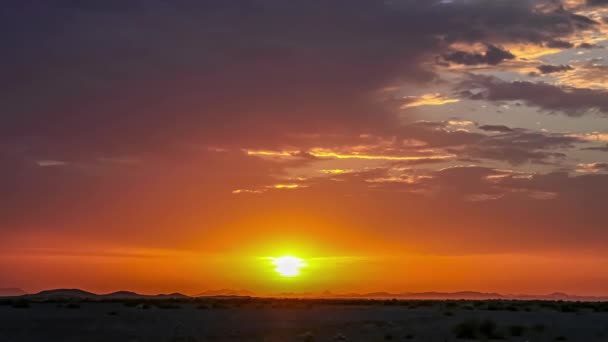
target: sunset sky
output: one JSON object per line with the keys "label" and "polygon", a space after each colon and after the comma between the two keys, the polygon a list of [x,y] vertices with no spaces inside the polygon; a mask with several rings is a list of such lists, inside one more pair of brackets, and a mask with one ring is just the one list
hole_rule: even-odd
{"label": "sunset sky", "polygon": [[[257,294],[392,291],[476,291],[510,293],[548,293],[557,291],[585,295],[608,295],[608,1],[604,0],[132,0],[6,0],[0,7],[0,287],[19,287],[31,292],[52,288],[79,288],[100,293],[127,289],[144,293],[179,292],[190,294],[223,288],[251,290]],[[307,264],[296,277],[282,277],[273,269],[272,257],[298,256]]]}

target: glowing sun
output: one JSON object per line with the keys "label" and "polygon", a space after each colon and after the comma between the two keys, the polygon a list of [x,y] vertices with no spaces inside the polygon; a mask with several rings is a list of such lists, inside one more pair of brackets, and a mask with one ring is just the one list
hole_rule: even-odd
{"label": "glowing sun", "polygon": [[275,271],[284,277],[294,277],[300,275],[300,268],[305,267],[306,263],[300,258],[292,256],[283,256],[276,258],[272,258],[272,264],[276,266]]}

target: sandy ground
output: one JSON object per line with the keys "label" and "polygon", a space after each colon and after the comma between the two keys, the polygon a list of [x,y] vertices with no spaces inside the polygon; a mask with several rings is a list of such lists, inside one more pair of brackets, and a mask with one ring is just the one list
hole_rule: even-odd
{"label": "sandy ground", "polygon": [[[451,310],[440,307],[411,308],[398,306],[335,306],[331,305],[287,308],[257,307],[242,307],[219,309],[201,309],[192,304],[181,304],[179,308],[163,309],[152,307],[146,310],[117,303],[81,303],[79,307],[71,308],[51,303],[33,303],[29,308],[16,308],[6,305],[0,307],[0,342],[37,341],[196,341],[442,341],[468,341],[455,337],[454,326],[466,320],[492,320],[505,341],[556,341],[560,340],[585,342],[608,341],[608,313],[587,311],[566,313],[539,309],[529,312],[492,311],[455,309]],[[513,336],[508,332],[511,325],[525,326],[522,336]]]}

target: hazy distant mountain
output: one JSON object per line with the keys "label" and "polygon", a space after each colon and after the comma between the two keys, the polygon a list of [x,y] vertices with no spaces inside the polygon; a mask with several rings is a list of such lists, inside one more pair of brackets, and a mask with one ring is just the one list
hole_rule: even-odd
{"label": "hazy distant mountain", "polygon": [[103,297],[105,299],[134,299],[141,298],[142,295],[139,294],[134,292],[126,291],[119,291],[115,292],[101,295],[99,295],[99,297]]}
{"label": "hazy distant mountain", "polygon": [[53,290],[47,290],[34,294],[30,294],[25,297],[35,299],[42,299],[46,300],[51,299],[94,299],[99,295],[78,289],[55,289]]}
{"label": "hazy distant mountain", "polygon": [[497,293],[486,293],[467,291],[460,292],[447,293],[439,292],[426,292],[414,293],[408,292],[400,293],[376,292],[360,294],[356,293],[344,294],[331,294],[323,293],[320,297],[329,298],[356,298],[379,299],[401,299],[424,300],[442,300],[446,299],[453,300],[463,299],[474,300],[501,299],[506,298],[502,295]]}
{"label": "hazy distant mountain", "polygon": [[282,293],[277,295],[277,297],[306,298],[351,299],[391,299],[414,300],[489,300],[493,299],[514,300],[546,300],[555,301],[559,300],[568,301],[608,301],[608,296],[583,296],[571,295],[563,293],[555,293],[543,295],[535,295],[519,294],[513,295],[509,294],[487,293],[470,291],[452,292],[424,292],[416,293],[412,292],[396,293],[382,292],[360,293],[336,294],[326,291],[318,294],[304,293]]}
{"label": "hazy distant mountain", "polygon": [[0,297],[4,297],[17,296],[25,295],[26,293],[25,291],[19,288],[0,288]]}
{"label": "hazy distant mountain", "polygon": [[181,299],[190,298],[192,297],[179,293],[172,293],[170,294],[160,294],[152,296],[151,297],[163,299]]}
{"label": "hazy distant mountain", "polygon": [[178,299],[189,298],[191,297],[178,293],[151,295],[145,295],[127,291],[120,291],[107,294],[97,294],[77,289],[57,289],[53,290],[40,291],[39,293],[28,295],[25,297],[35,300],[50,300],[65,299],[63,300],[76,299],[80,300],[83,299],[96,300],[113,299],[117,300],[132,299]]}
{"label": "hazy distant mountain", "polygon": [[[281,293],[270,297],[301,298],[351,299],[391,299],[414,300],[482,300],[496,299],[511,300],[546,300],[555,301],[559,300],[568,301],[608,301],[608,296],[585,296],[571,295],[564,293],[555,293],[540,295],[487,293],[470,291],[452,292],[422,292],[418,293],[412,292],[395,293],[383,292],[336,294],[327,291],[320,293]],[[197,297],[256,297],[253,292],[243,289],[225,289],[205,291],[194,296],[189,296],[179,293],[151,295],[145,295],[127,291],[120,291],[101,295],[77,289],[59,289],[42,291],[35,294],[26,294],[23,290],[16,288],[0,289],[0,297],[19,296],[34,300],[81,300],[85,299],[94,300],[116,300],[139,299],[183,299]]]}
{"label": "hazy distant mountain", "polygon": [[194,295],[194,297],[206,297],[229,296],[247,296],[252,297],[256,294],[248,290],[242,289],[221,289],[219,290],[210,290]]}
{"label": "hazy distant mountain", "polygon": [[608,296],[582,296],[556,292],[557,293],[553,293],[544,295],[529,295],[525,294],[511,295],[506,296],[511,299],[528,300],[545,300],[556,301],[560,300],[565,301],[608,301]]}
{"label": "hazy distant mountain", "polygon": [[146,295],[128,291],[120,291],[111,293],[108,294],[98,295],[99,299],[159,299],[179,299],[190,298],[189,296],[179,293],[164,294],[152,295]]}

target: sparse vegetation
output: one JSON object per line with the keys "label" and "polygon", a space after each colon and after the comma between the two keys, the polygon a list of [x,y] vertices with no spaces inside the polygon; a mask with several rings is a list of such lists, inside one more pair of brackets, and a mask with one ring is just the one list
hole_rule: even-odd
{"label": "sparse vegetation", "polygon": [[496,323],[491,320],[487,319],[482,321],[474,320],[468,320],[461,323],[457,325],[453,328],[454,333],[458,339],[477,339],[481,338],[492,339],[503,339],[504,337],[499,331]]}
{"label": "sparse vegetation", "polygon": [[541,323],[537,324],[536,324],[532,327],[534,331],[539,332],[544,332],[546,328],[544,324],[539,324]]}
{"label": "sparse vegetation", "polygon": [[12,305],[13,308],[20,308],[18,309],[30,308],[30,304],[29,301],[20,299],[13,302]]}
{"label": "sparse vegetation", "polygon": [[[582,335],[578,335],[577,329],[567,330],[580,323],[586,330],[583,335],[590,338],[586,340],[603,340],[608,333],[602,326],[590,325],[585,320],[588,316],[607,317],[601,313],[607,305],[603,303],[596,303],[490,300],[467,301],[329,299],[259,298],[207,298],[182,299],[140,298],[101,300],[96,301],[73,299],[69,300],[37,301],[21,298],[12,298],[1,303],[8,306],[0,309],[15,316],[29,317],[34,311],[22,312],[11,311],[11,307],[26,308],[32,305],[33,310],[53,310],[58,315],[72,315],[80,313],[68,313],[68,309],[80,309],[83,317],[90,316],[88,310],[101,302],[106,302],[96,316],[107,319],[112,325],[120,326],[128,322],[150,321],[160,316],[169,321],[188,321],[184,315],[197,315],[197,319],[192,321],[206,320],[210,317],[249,317],[257,312],[262,318],[272,311],[271,315],[277,319],[297,320],[303,331],[291,333],[291,338],[298,341],[346,341],[350,340],[421,341],[433,340],[438,334],[449,341],[482,341],[501,340],[518,342],[527,341],[580,341]],[[216,340],[229,335],[239,339],[250,332],[242,332],[235,322],[231,332],[223,332],[222,328],[205,331],[205,336],[215,336]],[[286,332],[276,330],[257,332],[252,337],[265,337],[273,341],[290,340]],[[338,315],[339,319],[333,320],[329,324],[313,325],[314,321],[323,321],[324,315]],[[341,321],[352,312],[357,312],[353,317],[366,317],[355,321]],[[185,325],[184,336],[197,333],[196,329]],[[228,310],[224,312],[198,313],[193,309],[206,310]],[[159,309],[181,309],[185,310],[161,313]],[[526,309],[535,310],[533,315],[525,313]],[[488,308],[504,312],[486,312]],[[559,326],[560,330],[555,331],[548,327]],[[137,311],[151,309],[146,314]],[[308,312],[309,308],[315,308],[315,312]],[[308,329],[310,333],[298,335]],[[580,312],[579,316],[570,312]],[[529,322],[533,316],[536,321]],[[341,331],[347,335],[336,334]],[[238,316],[244,312],[247,316]]]}
{"label": "sparse vegetation", "polygon": [[508,328],[509,333],[511,336],[518,337],[523,335],[526,329],[526,327],[521,325],[510,325]]}
{"label": "sparse vegetation", "polygon": [[180,309],[183,307],[180,305],[175,303],[167,302],[157,302],[159,303],[155,303],[155,306],[160,309]]}

